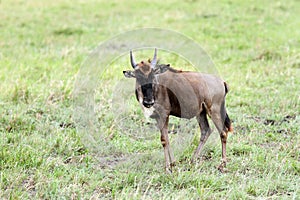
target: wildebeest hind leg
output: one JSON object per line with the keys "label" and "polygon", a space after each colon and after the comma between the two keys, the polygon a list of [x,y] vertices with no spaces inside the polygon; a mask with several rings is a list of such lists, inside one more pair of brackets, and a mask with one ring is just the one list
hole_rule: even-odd
{"label": "wildebeest hind leg", "polygon": [[[211,118],[219,132],[221,140],[222,148],[222,162],[218,168],[221,172],[225,171],[223,169],[226,165],[227,160],[226,155],[226,145],[228,133],[228,129],[226,128],[225,123],[226,111],[225,113],[221,112],[225,110],[224,108],[220,109],[220,107],[215,107],[212,109],[212,113]],[[223,104],[222,106],[224,106]]]}
{"label": "wildebeest hind leg", "polygon": [[197,118],[198,123],[200,127],[201,135],[199,144],[192,157],[192,160],[190,161],[194,162],[198,157],[201,152],[202,149],[205,143],[209,137],[212,131],[210,128],[207,117],[207,114],[205,109],[203,109],[203,110]]}

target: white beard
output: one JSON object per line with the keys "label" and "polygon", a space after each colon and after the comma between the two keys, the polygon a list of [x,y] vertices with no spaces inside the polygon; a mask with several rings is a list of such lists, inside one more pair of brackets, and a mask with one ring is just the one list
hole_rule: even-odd
{"label": "white beard", "polygon": [[148,118],[152,115],[154,114],[154,110],[155,110],[153,106],[149,108],[146,108],[143,104],[143,99],[141,98],[139,98],[139,102],[141,107],[143,111],[144,116],[147,118]]}

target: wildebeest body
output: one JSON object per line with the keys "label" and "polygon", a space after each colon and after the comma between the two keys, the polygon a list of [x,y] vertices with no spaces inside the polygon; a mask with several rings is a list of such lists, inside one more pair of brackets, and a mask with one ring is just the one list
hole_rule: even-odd
{"label": "wildebeest body", "polygon": [[136,79],[136,96],[145,115],[150,117],[156,119],[158,127],[161,132],[161,142],[164,149],[165,161],[165,168],[169,173],[174,163],[174,157],[171,151],[168,136],[168,128],[169,116],[172,115],[177,117],[190,119],[196,117],[201,131],[201,135],[199,144],[193,156],[192,160],[198,157],[205,143],[212,131],[208,122],[207,115],[212,119],[220,135],[222,146],[222,162],[219,168],[221,172],[226,164],[226,144],[228,132],[233,130],[225,106],[225,97],[228,91],[228,86],[223,80],[216,76],[197,72],[190,72],[173,69],[168,65],[163,64],[159,65],[156,59],[156,49],[153,60],[146,62],[142,61],[136,64],[133,58],[132,52],[130,52],[130,60],[134,71],[123,71],[125,77]]}
{"label": "wildebeest body", "polygon": [[155,94],[155,98],[156,100],[154,106],[163,105],[167,108],[165,112],[171,111],[169,114],[178,117],[190,119],[198,115],[199,115],[205,107],[210,115],[210,108],[215,102],[225,98],[226,91],[225,90],[224,83],[221,79],[217,77],[212,75],[194,72],[180,72],[176,73],[169,71],[164,72],[164,73],[156,75],[155,85],[156,89]]}

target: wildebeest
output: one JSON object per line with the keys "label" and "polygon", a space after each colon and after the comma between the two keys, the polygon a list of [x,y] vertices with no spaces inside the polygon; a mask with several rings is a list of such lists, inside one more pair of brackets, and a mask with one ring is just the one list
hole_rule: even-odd
{"label": "wildebeest", "polygon": [[226,163],[226,144],[228,132],[232,131],[233,129],[225,107],[225,97],[228,91],[228,87],[226,83],[218,77],[213,75],[196,72],[184,71],[174,69],[168,64],[159,64],[157,60],[157,50],[155,49],[153,60],[143,61],[136,63],[133,57],[132,51],[130,51],[130,57],[131,65],[134,70],[122,71],[126,78],[136,78],[136,87],[135,94],[145,114],[156,120],[161,133],[161,142],[164,149],[165,163],[166,172],[171,172],[174,164],[174,157],[170,148],[168,133],[168,128],[169,116],[172,115],[177,117],[190,119],[196,117],[201,131],[201,135],[199,144],[192,157],[192,161],[198,157],[202,148],[212,131],[208,123],[207,115],[211,118],[217,129],[220,135],[222,146],[222,162],[218,169],[222,171]]}

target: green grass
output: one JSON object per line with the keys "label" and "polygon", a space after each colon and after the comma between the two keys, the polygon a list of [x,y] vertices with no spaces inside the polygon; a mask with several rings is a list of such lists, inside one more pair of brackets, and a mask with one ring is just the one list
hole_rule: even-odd
{"label": "green grass", "polygon": [[[111,2],[103,1],[78,1],[60,0],[54,1],[15,0],[0,2],[0,169],[0,199],[7,199],[207,199],[298,199],[300,195],[300,95],[300,2],[295,0],[285,1],[222,1],[138,1]],[[91,52],[99,43],[125,31],[144,27],[154,27],[171,29],[182,33],[198,42],[212,58],[220,75],[230,84],[230,92],[227,97],[227,109],[234,122],[235,133],[228,137],[228,156],[229,160],[226,173],[221,174],[216,168],[220,162],[221,148],[220,140],[215,130],[204,149],[200,162],[193,165],[189,164],[189,159],[199,140],[199,131],[195,121],[178,120],[172,117],[173,131],[178,133],[170,135],[177,162],[176,171],[171,175],[166,175],[163,170],[163,153],[159,138],[159,132],[153,128],[154,122],[144,118],[132,91],[127,96],[126,102],[127,106],[124,110],[115,110],[111,103],[118,86],[123,83],[122,70],[130,69],[128,55],[121,57],[113,62],[110,70],[98,77],[101,81],[95,93],[97,125],[98,131],[106,141],[99,141],[98,149],[88,145],[77,129],[73,119],[72,95],[77,74],[82,64]],[[162,53],[163,59],[178,68],[188,67],[186,63],[173,55]]]}

